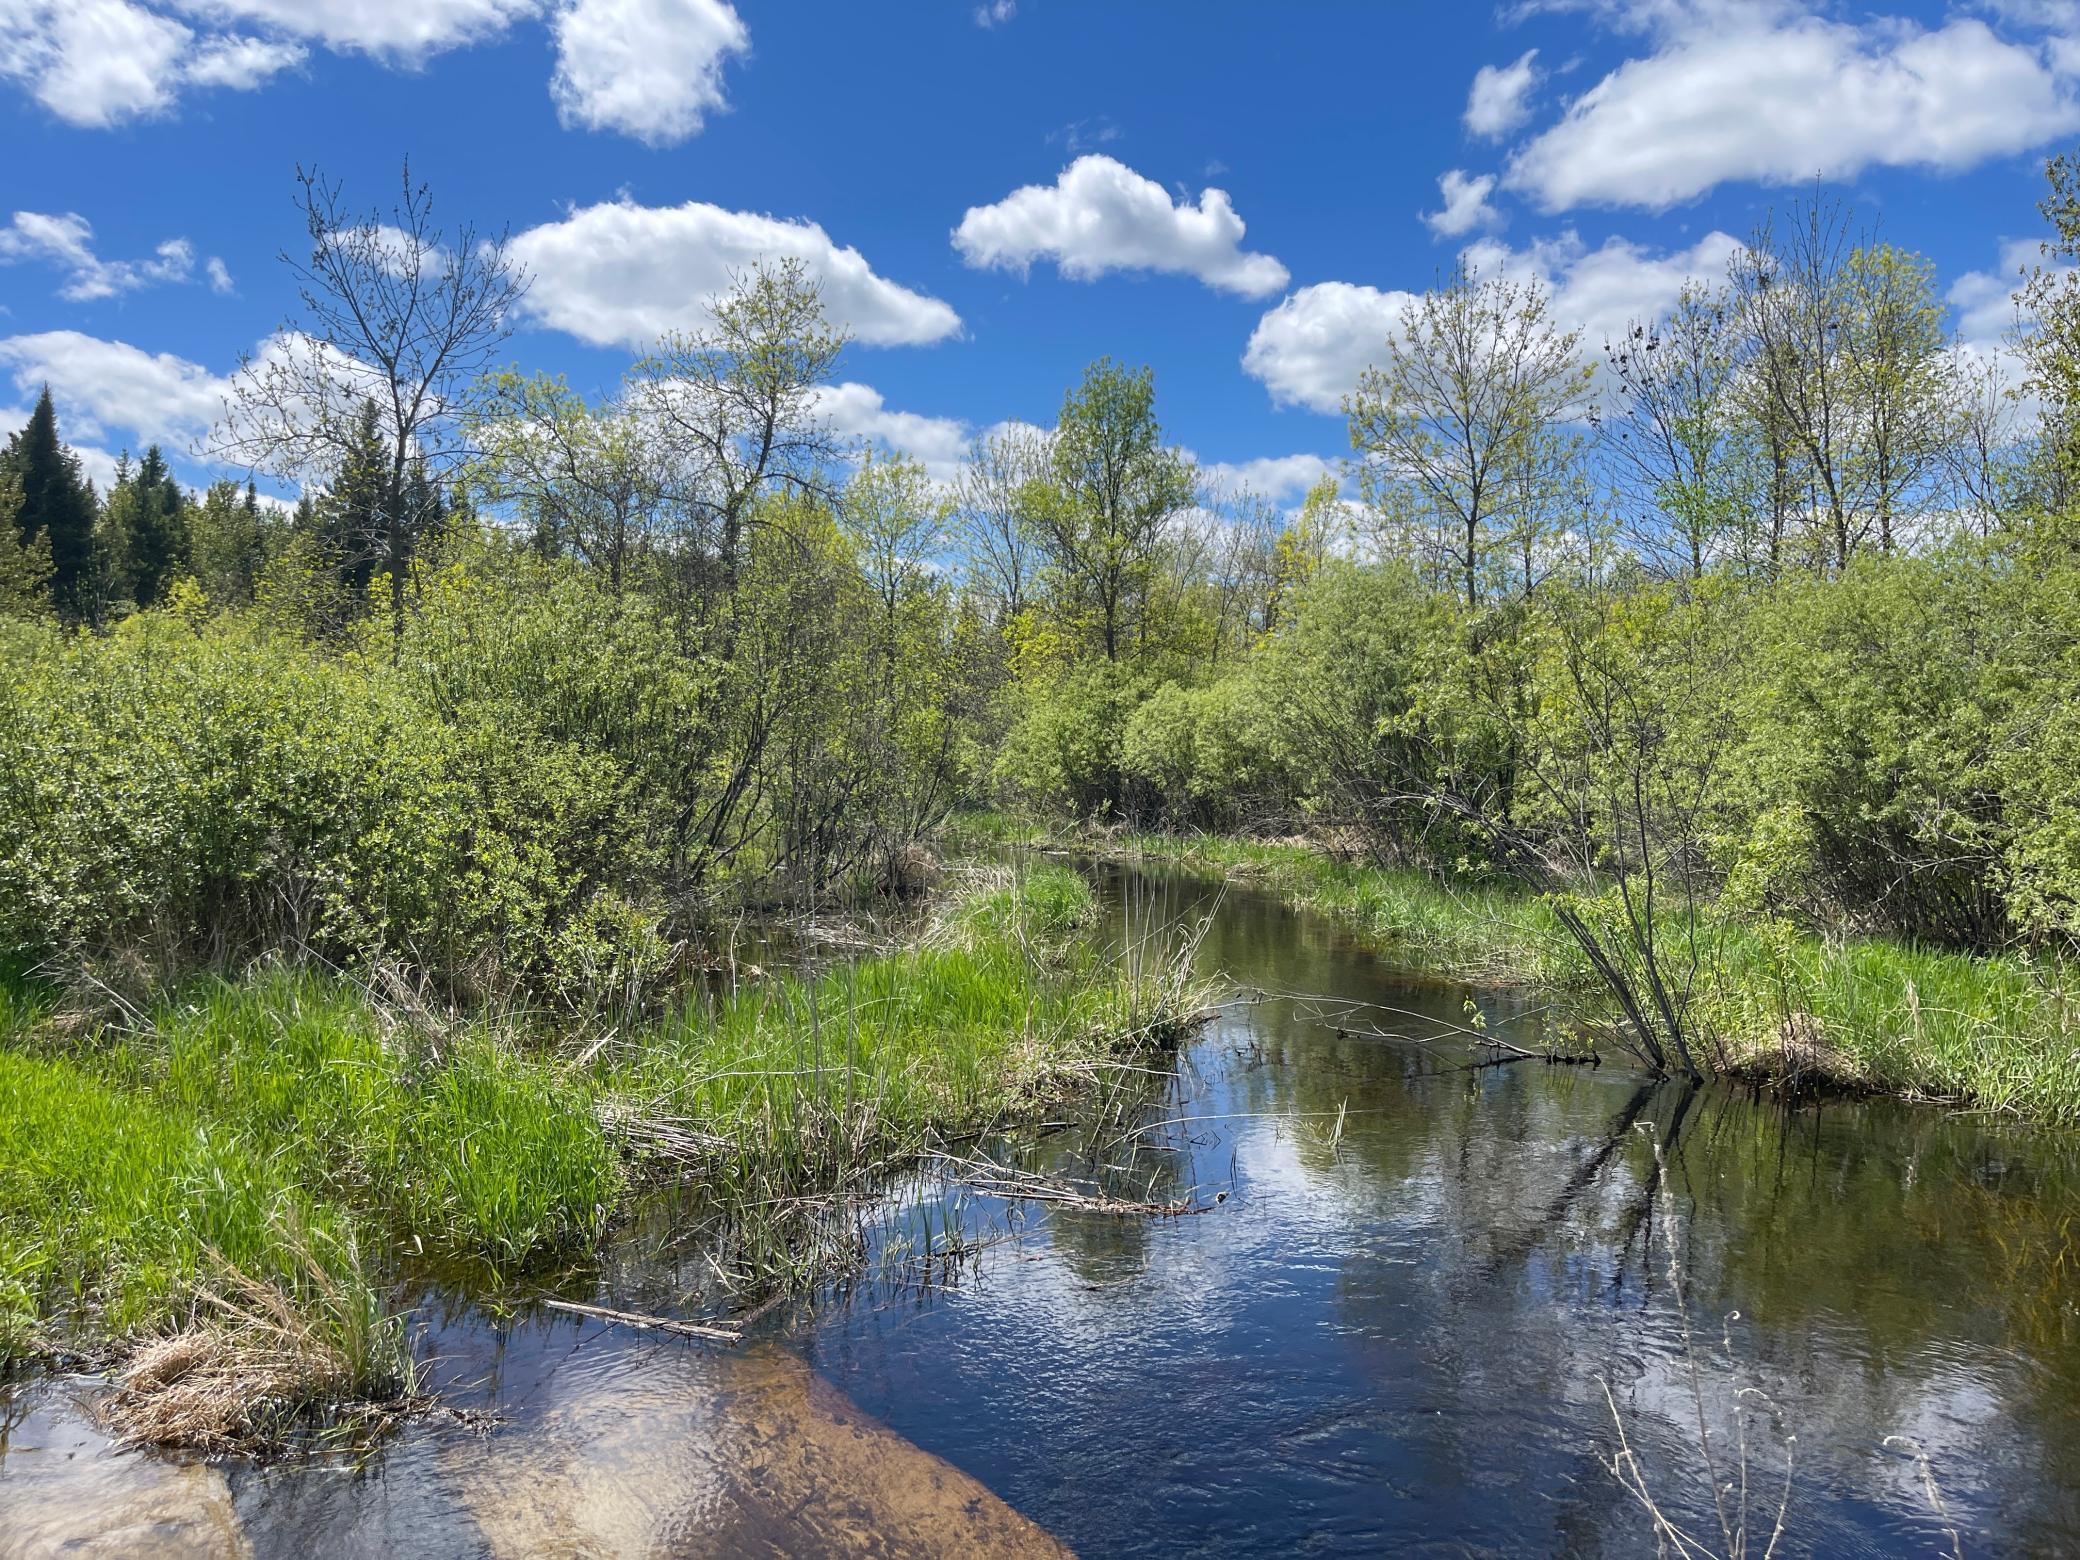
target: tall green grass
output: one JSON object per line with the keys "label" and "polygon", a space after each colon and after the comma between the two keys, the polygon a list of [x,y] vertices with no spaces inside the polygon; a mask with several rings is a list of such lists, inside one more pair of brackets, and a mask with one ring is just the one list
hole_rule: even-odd
{"label": "tall green grass", "polygon": [[[2080,1124],[2080,1007],[2067,961],[2021,954],[1976,955],[1875,937],[1829,938],[1782,924],[1751,924],[1705,913],[1694,928],[1700,954],[1695,1010],[1723,1063],[1733,1072],[1776,1071],[1787,1031],[1824,1042],[1825,1056],[1808,1059],[1841,1084],[2013,1114],[2062,1125]],[[1095,834],[1069,837],[1003,814],[964,819],[964,838],[1001,844],[1068,841],[1105,857],[1166,862],[1182,869],[1261,883],[1294,903],[1331,915],[1411,971],[1473,981],[1522,981],[1594,1005],[1600,996],[1594,971],[1541,897],[1509,886],[1445,881],[1421,872],[1340,860],[1311,844],[1208,836]],[[1660,928],[1663,948],[1687,947],[1693,928],[1672,916]]]}
{"label": "tall green grass", "polygon": [[57,995],[26,981],[0,982],[0,1359],[25,1350],[40,1332],[116,1340],[190,1315],[213,1285],[266,1286],[315,1310],[365,1318],[373,1285],[354,1253],[370,1249],[380,1270],[406,1252],[459,1256],[511,1275],[545,1255],[593,1246],[650,1168],[697,1177],[719,1203],[737,1206],[859,1184],[949,1134],[1012,1118],[1091,1079],[1122,1047],[1174,1038],[1192,988],[1137,980],[1077,934],[1093,912],[1090,889],[1076,874],[1055,867],[974,882],[907,949],[697,997],[636,1032],[553,1041],[489,1019],[446,1028],[391,1013],[341,976],[272,966],[186,984],[134,1020],[90,1026],[57,1011]]}
{"label": "tall green grass", "polygon": [[286,1240],[296,1234],[344,1251],[351,1225],[343,1211],[297,1183],[286,1167],[235,1130],[187,1108],[155,1101],[105,1080],[72,1061],[0,1050],[0,1262],[14,1348],[27,1344],[39,1318],[58,1314],[96,1334],[115,1335],[172,1321],[213,1271],[227,1267],[257,1277],[294,1282],[301,1265],[285,1259]]}
{"label": "tall green grass", "polygon": [[1044,866],[1013,881],[999,878],[964,896],[912,947],[811,975],[790,975],[741,987],[718,999],[694,1001],[614,1051],[606,1064],[607,1087],[616,1097],[685,1123],[722,1145],[717,1171],[725,1180],[759,1180],[798,1166],[806,1180],[866,1157],[880,1161],[914,1148],[930,1132],[964,1131],[1017,1113],[1064,1090],[1156,1022],[1114,961],[1072,936],[1093,910],[1090,889],[1076,873]]}
{"label": "tall green grass", "polygon": [[238,982],[216,979],[195,983],[153,1011],[146,1026],[109,1042],[97,1066],[148,1100],[190,1113],[251,1147],[301,1185],[347,1204],[416,1243],[497,1263],[520,1264],[550,1248],[583,1244],[599,1235],[621,1187],[622,1166],[601,1130],[595,1091],[551,1062],[528,1054],[486,1022],[435,1036],[390,1019],[358,987],[337,977],[272,967]]}

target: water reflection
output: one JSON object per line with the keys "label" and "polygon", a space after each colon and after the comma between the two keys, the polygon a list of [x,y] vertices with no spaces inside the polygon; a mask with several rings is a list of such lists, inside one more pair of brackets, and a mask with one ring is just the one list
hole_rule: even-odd
{"label": "water reflection", "polygon": [[[1768,1393],[1799,1440],[1790,1547],[1829,1554],[1949,1551],[1898,1434],[1927,1449],[1969,1551],[2030,1554],[2080,1551],[2080,1290],[2071,1235],[2080,1152],[2073,1139],[1879,1102],[1785,1110],[1733,1090],[1661,1086],[1614,1067],[1482,1066],[1463,1035],[1465,990],[1399,979],[1335,928],[1248,893],[1139,874],[1109,883],[1123,938],[1213,911],[1201,957],[1267,996],[1228,1008],[1169,1075],[1137,1081],[1132,1108],[1037,1138],[962,1146],[1062,1184],[1162,1202],[1231,1195],[1205,1215],[1149,1219],[1014,1202],[911,1177],[868,1217],[869,1274],[808,1306],[772,1314],[749,1352],[736,1356],[536,1316],[499,1319],[431,1293],[420,1304],[449,1401],[498,1410],[499,1429],[424,1421],[366,1466],[193,1470],[105,1454],[52,1394],[25,1398],[0,1467],[0,1554],[109,1529],[183,1553],[480,1555],[859,1551],[920,1554],[1048,1552],[1057,1537],[1089,1554],[1363,1552],[1652,1554],[1642,1514],[1601,1464],[1614,1394],[1658,1496],[1706,1529],[1682,1331],[1671,1301],[1668,1237],[1675,1237],[1713,1403],[1735,1373]],[[663,1311],[700,1294],[703,1259],[670,1201],[659,1201],[601,1267],[611,1299]],[[1531,993],[1474,994],[1488,1028],[1536,1051],[1547,1016]]]}
{"label": "water reflection", "polygon": [[[1609,1441],[1608,1381],[1662,1498],[1706,1521],[1680,1329],[1670,1299],[1654,1140],[1661,1142],[1707,1382],[1749,1381],[1781,1404],[1800,1459],[1789,1522],[1797,1547],[1838,1554],[1947,1546],[1909,1459],[1883,1441],[1904,1434],[1928,1450],[1967,1544],[2000,1552],[2080,1547],[2080,1432],[2070,1217],[2080,1169],[2066,1140],[1879,1102],[1788,1112],[1735,1091],[1656,1085],[1615,1068],[1469,1067],[1458,990],[1401,981],[1330,926],[1231,888],[1220,901],[1204,955],[1243,983],[1284,995],[1228,1012],[1190,1058],[1192,1085],[1165,1106],[1193,1127],[1165,1135],[1177,1185],[1234,1184],[1232,1202],[1208,1218],[1131,1223],[1060,1212],[1027,1229],[1016,1264],[987,1264],[971,1285],[903,1311],[857,1307],[820,1316],[813,1333],[816,1362],[898,1429],[955,1460],[1067,1540],[1090,1553],[1433,1547],[1445,1551],[1652,1553],[1642,1517],[1597,1460]],[[1143,918],[1186,915],[1213,902],[1197,884],[1142,877],[1126,898]],[[1528,994],[1478,996],[1489,1026],[1536,1050],[1541,1016]],[[1100,1169],[1056,1144],[1042,1162],[1056,1174]],[[1370,1003],[1367,1028],[1323,1019],[1337,1004]]]}

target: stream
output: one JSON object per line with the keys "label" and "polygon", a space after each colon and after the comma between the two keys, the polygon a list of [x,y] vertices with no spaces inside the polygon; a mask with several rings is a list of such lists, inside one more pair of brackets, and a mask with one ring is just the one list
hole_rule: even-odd
{"label": "stream", "polygon": [[[1620,1431],[1661,1510],[1716,1551],[1725,1547],[1700,1448],[1700,1418],[1723,1482],[1746,1478],[1749,1552],[1763,1553],[1792,1461],[1781,1552],[1852,1555],[2080,1553],[2080,1140],[1889,1100],[1786,1105],[1731,1088],[1680,1089],[1624,1069],[1502,1058],[1469,1028],[1539,1051],[1549,1017],[1537,993],[1417,982],[1384,965],[1337,926],[1258,892],[1160,872],[1099,869],[1113,935],[1135,941],[1204,921],[1199,960],[1243,991],[1181,1054],[1124,1078],[1075,1125],[959,1147],[961,1160],[908,1175],[860,1219],[867,1251],[861,1275],[762,1319],[734,1350],[547,1312],[499,1316],[439,1288],[420,1295],[421,1349],[443,1401],[496,1419],[419,1418],[367,1455],[210,1464],[113,1450],[86,1413],[94,1382],[45,1376],[0,1387],[0,1556],[936,1554],[1655,1554],[1648,1514],[1608,1468]],[[662,1313],[699,1286],[695,1258],[657,1244],[655,1210],[603,1264],[602,1302]],[[1127,1214],[977,1190],[998,1163],[1040,1187],[1190,1210]]]}

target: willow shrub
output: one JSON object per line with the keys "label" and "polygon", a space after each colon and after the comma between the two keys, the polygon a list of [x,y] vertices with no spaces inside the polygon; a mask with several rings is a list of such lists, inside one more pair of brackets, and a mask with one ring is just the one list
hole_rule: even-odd
{"label": "willow shrub", "polygon": [[392,957],[454,988],[522,982],[551,988],[625,973],[629,962],[656,958],[659,944],[630,898],[640,879],[620,866],[613,816],[620,774],[615,759],[497,719],[495,711],[435,708],[425,686],[381,654],[319,649],[239,620],[173,611],[138,615],[106,639],[42,629],[0,639],[0,955],[22,961],[147,949],[164,968],[288,947],[351,964]]}

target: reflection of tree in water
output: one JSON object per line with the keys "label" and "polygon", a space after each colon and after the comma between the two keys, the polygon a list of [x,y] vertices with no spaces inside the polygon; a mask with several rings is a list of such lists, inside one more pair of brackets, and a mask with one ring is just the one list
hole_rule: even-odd
{"label": "reflection of tree in water", "polygon": [[[2074,1156],[2064,1146],[2014,1142],[1975,1124],[1873,1104],[1788,1112],[1730,1090],[1643,1083],[1614,1098],[1607,1079],[1585,1089],[1533,1065],[1498,1083],[1429,1088],[1429,1109],[1395,1111],[1396,1138],[1356,1135],[1346,1147],[1380,1172],[1382,1203],[1400,1210],[1424,1202],[1436,1239],[1422,1297],[1411,1306],[1404,1281],[1359,1253],[1346,1263],[1338,1300],[1377,1369],[1419,1373],[1448,1401],[1592,1404],[1594,1376],[1639,1380],[1668,1349],[1653,1138],[1666,1157],[1700,1329],[1716,1336],[1728,1312],[1745,1318],[1733,1336],[1791,1414],[1804,1446],[1855,1486],[1900,1484],[1879,1447],[1886,1434],[1960,1422],[1960,1405],[1986,1398],[2024,1430],[2005,1457],[2035,1468],[2024,1483],[2056,1532],[2069,1533],[2080,1483],[2080,1364],[2075,1335]],[[1988,1468],[1980,1448],[1953,1436],[1936,1461],[1984,1511],[2001,1509],[2017,1470]],[[1588,1436],[1566,1520],[1570,1544],[1634,1513],[1594,1492],[1610,1484],[1587,1458]],[[1443,1462],[1480,1451],[1443,1427],[1423,1445]],[[1407,1333],[1411,1312],[1425,1343],[1413,1357],[1391,1341]]]}
{"label": "reflection of tree in water", "polygon": [[[1294,1465],[1324,1456],[1439,1504],[1439,1527],[1486,1531],[1483,1504],[1504,1503],[1523,1525],[1523,1546],[1551,1551],[1650,1548],[1636,1509],[1596,1460],[1609,1428],[1599,1377],[1613,1382],[1644,1454],[1670,1465],[1695,1453],[1669,1365],[1676,1356],[1653,1146],[1661,1144],[1698,1335],[1731,1338],[1735,1359],[1784,1406],[1802,1445],[1793,1532],[1810,1549],[1881,1523],[1918,1533],[1926,1501],[1883,1437],[1908,1433],[1933,1453],[1947,1499],[2005,1546],[2053,1552],[2080,1526],[2080,1274],[2071,1225],[2080,1203],[2080,1146],[1880,1101],[1785,1110],[1728,1087],[1695,1089],[1530,1062],[1456,1074],[1451,1046],[1404,1044],[1327,1022],[1303,1001],[1271,1000],[1231,1015],[1207,1113],[1228,1116],[1198,1159],[1237,1153],[1244,1197],[1295,1225],[1293,1248],[1331,1273],[1334,1340],[1348,1360],[1349,1387],[1295,1432]],[[1408,1030],[1459,1016],[1456,990],[1403,985],[1319,922],[1293,918],[1258,896],[1231,896],[1205,942],[1206,961],[1264,989],[1408,1009]],[[1082,1274],[1098,1281],[1142,1260],[1152,1231],[1063,1222],[1056,1239]],[[1316,1453],[1312,1437],[1368,1437],[1364,1453]],[[1317,1130],[1348,1109],[1341,1136]]]}

